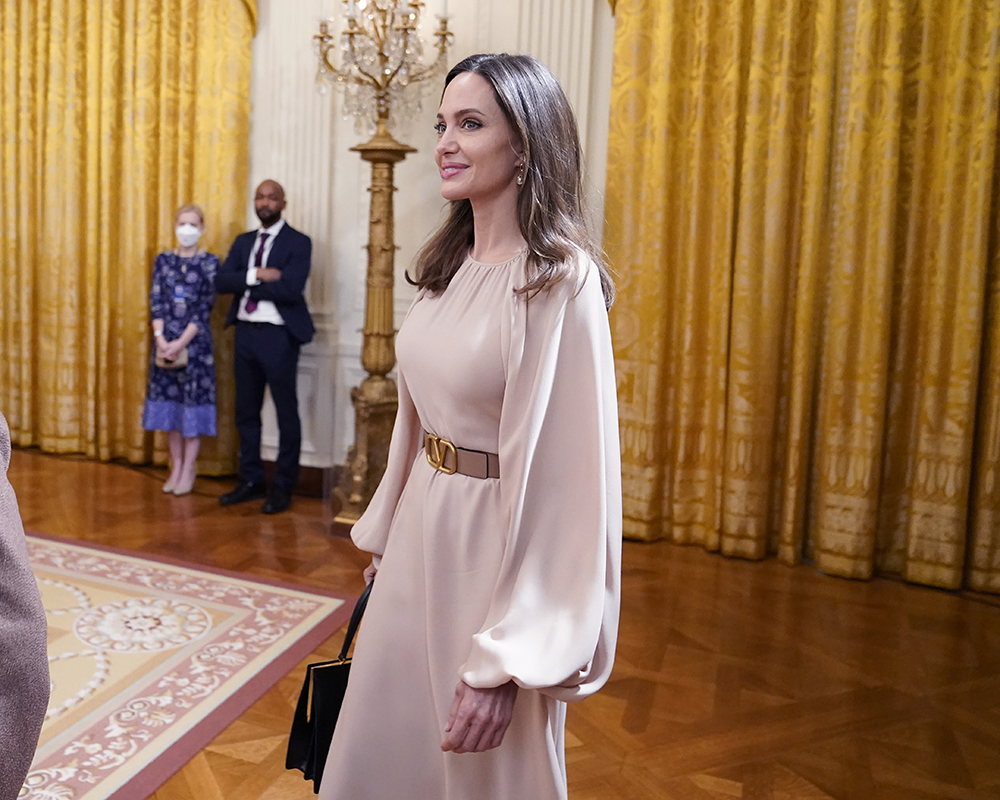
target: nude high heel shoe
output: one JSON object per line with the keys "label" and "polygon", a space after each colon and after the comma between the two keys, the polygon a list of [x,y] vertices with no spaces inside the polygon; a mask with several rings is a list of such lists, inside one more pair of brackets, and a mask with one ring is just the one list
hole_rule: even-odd
{"label": "nude high heel shoe", "polygon": [[192,476],[190,480],[186,482],[178,481],[177,485],[173,489],[173,494],[176,496],[180,496],[188,494],[192,492],[196,476]]}

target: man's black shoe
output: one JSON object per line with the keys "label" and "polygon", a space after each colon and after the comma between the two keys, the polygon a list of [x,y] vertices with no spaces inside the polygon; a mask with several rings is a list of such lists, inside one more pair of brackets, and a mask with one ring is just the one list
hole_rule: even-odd
{"label": "man's black shoe", "polygon": [[233,490],[219,497],[219,503],[224,506],[228,506],[262,498],[266,495],[266,487],[262,484],[257,484],[247,481],[241,483]]}
{"label": "man's black shoe", "polygon": [[276,514],[284,511],[288,509],[291,503],[291,498],[290,494],[281,488],[275,487],[271,491],[262,507],[262,512],[266,514]]}

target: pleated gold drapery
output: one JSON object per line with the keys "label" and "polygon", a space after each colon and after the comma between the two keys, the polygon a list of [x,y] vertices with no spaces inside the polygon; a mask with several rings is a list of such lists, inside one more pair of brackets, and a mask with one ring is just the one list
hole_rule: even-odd
{"label": "pleated gold drapery", "polygon": [[1000,3],[995,0],[619,0],[609,155],[607,248],[620,278],[619,302],[612,313],[619,372],[627,535],[642,539],[668,538],[751,559],[773,554],[789,564],[806,557],[831,574],[863,578],[878,571],[941,587],[1000,591],[1000,267],[998,240],[997,120],[1000,79]]}
{"label": "pleated gold drapery", "polygon": [[[248,177],[250,60],[256,10],[255,0],[118,0],[98,3],[85,0],[1,0],[0,11],[0,124],[2,128],[0,183],[5,201],[0,238],[0,402],[16,444],[144,463],[152,454],[153,438],[140,428],[150,342],[148,292],[153,260],[158,252],[174,245],[173,211],[184,202],[198,202],[207,210],[204,246],[223,257],[235,234],[243,229]],[[236,438],[232,418],[231,346],[218,335],[221,308],[215,316],[219,394],[219,436],[205,442],[199,462],[202,471],[233,471]]]}

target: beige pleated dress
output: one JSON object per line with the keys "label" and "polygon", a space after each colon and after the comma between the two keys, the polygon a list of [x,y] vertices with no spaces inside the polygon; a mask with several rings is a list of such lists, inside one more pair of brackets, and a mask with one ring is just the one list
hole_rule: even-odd
{"label": "beige pleated dress", "polygon": [[[612,666],[618,623],[621,532],[621,493],[615,374],[608,321],[596,266],[581,254],[574,275],[527,301],[512,290],[524,283],[525,255],[494,266],[468,259],[442,294],[419,293],[397,336],[399,404],[386,473],[365,515],[353,526],[353,542],[376,557],[379,573],[357,641],[350,682],[324,774],[319,800],[554,800],[567,797],[564,751],[565,702],[584,698],[604,685]],[[446,754],[440,748],[457,681],[476,687],[495,687],[513,679],[519,687],[511,725],[500,747],[484,753]],[[482,479],[437,471],[424,457],[422,429],[445,438],[460,447],[499,454],[501,478]]]}

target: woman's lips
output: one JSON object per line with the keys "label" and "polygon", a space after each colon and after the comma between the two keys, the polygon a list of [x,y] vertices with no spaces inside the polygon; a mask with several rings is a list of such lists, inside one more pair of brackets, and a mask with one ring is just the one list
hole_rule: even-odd
{"label": "woman's lips", "polygon": [[440,174],[443,179],[451,178],[463,171],[466,167],[465,165],[457,164],[443,164],[440,168]]}

